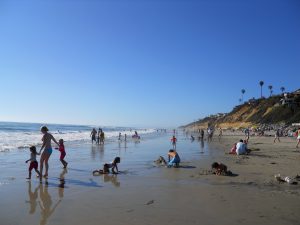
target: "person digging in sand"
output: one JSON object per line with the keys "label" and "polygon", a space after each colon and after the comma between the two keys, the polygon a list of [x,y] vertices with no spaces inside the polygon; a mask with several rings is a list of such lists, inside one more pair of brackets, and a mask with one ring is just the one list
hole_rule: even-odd
{"label": "person digging in sand", "polygon": [[110,173],[110,168],[113,174],[118,174],[119,172],[117,164],[120,163],[120,157],[116,157],[111,163],[106,163],[103,165],[103,169],[93,171],[93,175],[108,174]]}
{"label": "person digging in sand", "polygon": [[221,163],[215,162],[211,165],[211,166],[214,174],[219,175],[228,176],[232,175],[232,172],[227,170],[227,166]]}

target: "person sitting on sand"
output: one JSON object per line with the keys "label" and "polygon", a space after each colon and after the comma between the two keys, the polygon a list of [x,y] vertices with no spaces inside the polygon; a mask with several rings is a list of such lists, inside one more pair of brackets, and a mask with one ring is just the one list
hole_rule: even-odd
{"label": "person sitting on sand", "polygon": [[[93,171],[93,175],[100,174],[108,174],[110,173],[110,169],[111,169],[113,174],[118,174],[119,172],[117,164],[120,163],[120,157],[116,157],[111,163],[105,163],[103,166],[103,170],[97,170]],[[116,168],[116,172],[115,170]]]}
{"label": "person sitting on sand", "polygon": [[168,153],[168,167],[173,167],[171,166],[179,167],[180,159],[179,155],[178,154],[175,150],[171,149],[170,149]]}
{"label": "person sitting on sand", "polygon": [[219,175],[223,175],[225,176],[232,175],[232,172],[227,170],[227,166],[221,163],[215,162],[211,165],[211,166],[214,174]]}
{"label": "person sitting on sand", "polygon": [[236,154],[239,155],[247,154],[247,150],[246,145],[242,139],[236,144]]}
{"label": "person sitting on sand", "polygon": [[234,143],[234,144],[229,153],[230,154],[236,154],[237,143]]}

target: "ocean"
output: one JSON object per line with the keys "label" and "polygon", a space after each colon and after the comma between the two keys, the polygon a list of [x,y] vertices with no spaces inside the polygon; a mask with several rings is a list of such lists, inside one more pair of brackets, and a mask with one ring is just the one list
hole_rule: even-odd
{"label": "ocean", "polygon": [[40,146],[42,142],[41,141],[42,135],[40,131],[41,126],[45,125],[49,128],[49,132],[53,134],[56,139],[64,139],[64,141],[70,145],[71,144],[81,145],[90,144],[91,139],[90,136],[91,130],[95,127],[98,131],[98,128],[102,128],[105,134],[106,142],[113,142],[118,140],[118,136],[120,131],[124,136],[125,132],[130,138],[136,130],[140,136],[143,137],[151,136],[157,130],[149,128],[145,129],[130,127],[101,127],[97,126],[77,125],[49,124],[30,123],[8,122],[0,122],[0,152],[13,150],[18,149],[27,148],[32,145]]}

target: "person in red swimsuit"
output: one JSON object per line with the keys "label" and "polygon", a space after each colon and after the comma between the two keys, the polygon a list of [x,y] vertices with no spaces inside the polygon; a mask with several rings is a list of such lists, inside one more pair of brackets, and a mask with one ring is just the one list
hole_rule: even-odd
{"label": "person in red swimsuit", "polygon": [[60,156],[60,160],[64,167],[65,168],[66,168],[68,164],[64,159],[66,155],[64,144],[64,140],[62,139],[60,139],[59,142],[59,146],[58,150],[59,150],[61,154]]}
{"label": "person in red swimsuit", "polygon": [[177,138],[174,136],[171,138],[171,142],[172,144],[174,149],[176,149]]}

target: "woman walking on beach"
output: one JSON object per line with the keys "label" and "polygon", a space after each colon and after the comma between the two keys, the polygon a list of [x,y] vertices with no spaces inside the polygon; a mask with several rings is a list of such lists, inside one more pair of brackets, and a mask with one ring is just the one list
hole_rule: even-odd
{"label": "woman walking on beach", "polygon": [[44,150],[42,154],[41,153],[40,164],[40,173],[42,176],[43,172],[43,165],[45,162],[45,166],[46,170],[44,176],[46,179],[48,176],[48,172],[49,166],[48,161],[52,153],[52,148],[51,143],[52,139],[59,147],[59,143],[56,140],[52,135],[53,134],[48,133],[49,129],[45,126],[41,127],[41,129],[43,136],[42,140],[43,144],[39,152],[39,155],[44,148]]}

